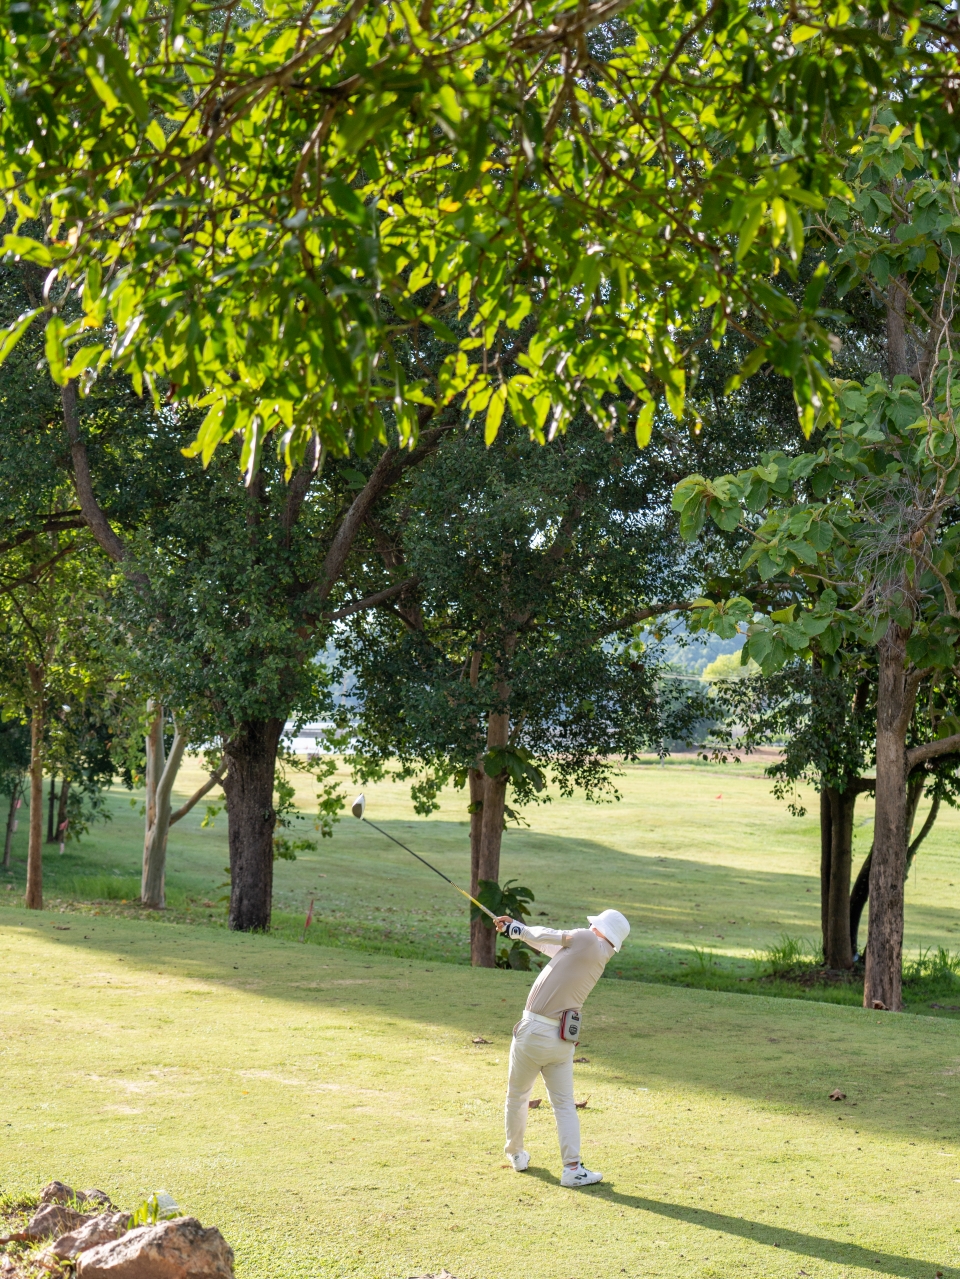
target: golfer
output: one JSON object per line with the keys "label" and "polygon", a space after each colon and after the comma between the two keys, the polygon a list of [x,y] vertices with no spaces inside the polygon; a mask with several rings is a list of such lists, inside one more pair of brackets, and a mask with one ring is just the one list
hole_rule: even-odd
{"label": "golfer", "polygon": [[591,927],[564,931],[528,926],[507,916],[497,918],[496,929],[551,957],[530,990],[522,1020],[514,1027],[505,1106],[506,1155],[517,1172],[528,1169],[531,1157],[523,1147],[530,1095],[538,1074],[542,1074],[556,1120],[563,1167],[561,1186],[577,1189],[602,1181],[602,1173],[585,1169],[580,1158],[580,1126],[574,1100],[572,1064],[578,1030],[568,1040],[572,1012],[578,1014],[612,955],[619,951],[631,928],[623,914],[609,909],[587,920]]}

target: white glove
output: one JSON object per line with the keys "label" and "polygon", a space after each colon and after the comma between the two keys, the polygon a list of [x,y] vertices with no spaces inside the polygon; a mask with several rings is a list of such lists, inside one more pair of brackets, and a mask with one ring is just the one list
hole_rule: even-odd
{"label": "white glove", "polygon": [[526,926],[521,922],[511,920],[505,931],[507,937],[513,940],[521,939]]}

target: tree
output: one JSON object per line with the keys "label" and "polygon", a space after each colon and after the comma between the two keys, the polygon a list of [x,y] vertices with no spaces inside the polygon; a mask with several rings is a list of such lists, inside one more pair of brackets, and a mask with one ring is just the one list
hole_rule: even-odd
{"label": "tree", "polygon": [[12,838],[17,824],[17,813],[22,802],[25,780],[30,766],[30,732],[29,725],[16,716],[0,721],[0,794],[9,797],[9,807],[5,827],[5,835],[2,868],[7,869],[10,864]]}
{"label": "tree", "polygon": [[[844,417],[817,453],[791,459],[769,455],[749,471],[708,483],[696,476],[679,486],[676,498],[686,535],[694,537],[696,523],[709,514],[725,524],[742,523],[755,537],[745,567],[755,563],[768,593],[782,607],[755,613],[755,603],[744,599],[704,604],[697,613],[705,626],[737,618],[749,626],[745,652],[770,673],[796,655],[818,651],[829,675],[840,669],[830,661],[844,641],[877,650],[875,843],[870,875],[870,929],[867,948],[865,1005],[899,1009],[903,894],[907,845],[907,779],[915,767],[960,748],[960,733],[909,748],[907,742],[921,682],[936,671],[954,669],[957,633],[953,556],[960,540],[955,497],[960,470],[951,403],[959,388],[940,378],[934,404],[926,407],[911,379],[897,378],[892,390],[877,376],[864,389],[852,383],[840,393]],[[750,511],[766,516],[752,521]]]}
{"label": "tree", "polygon": [[[839,387],[839,422],[815,455],[789,460],[769,455],[758,468],[710,483],[692,476],[679,487],[675,499],[684,533],[692,537],[707,518],[748,530],[753,543],[744,567],[755,565],[769,602],[752,626],[747,650],[767,672],[783,664],[793,652],[809,650],[812,638],[829,658],[846,641],[875,648],[877,657],[876,810],[875,845],[870,871],[870,915],[865,988],[865,1004],[900,1009],[903,889],[907,850],[907,777],[919,764],[952,752],[960,735],[907,748],[920,683],[931,673],[954,668],[956,584],[952,576],[957,529],[955,496],[960,479],[955,418],[957,392],[952,367],[955,254],[960,245],[955,182],[943,176],[919,129],[910,138],[887,110],[881,112],[848,167],[854,200],[834,200],[817,222],[825,257],[810,285],[810,306],[832,267],[841,288],[860,282],[874,290],[885,311],[888,382],[878,375]],[[746,599],[702,610],[706,625],[720,615],[750,620],[755,608]],[[786,609],[769,608],[775,596]]]}
{"label": "tree", "polygon": [[[846,162],[845,145],[874,109],[882,86],[944,151],[952,144],[952,29],[913,9],[810,3],[802,14],[738,1],[661,6],[605,0],[560,9],[544,0],[522,6],[443,0],[415,11],[352,3],[334,16],[284,1],[219,10],[188,0],[159,16],[146,0],[112,11],[91,0],[74,7],[43,1],[10,14],[0,45],[6,108],[0,114],[1,185],[22,215],[42,218],[49,235],[12,234],[4,247],[51,273],[34,315],[44,319],[51,372],[59,384],[92,377],[105,360],[129,371],[136,384],[209,408],[195,445],[205,459],[235,430],[245,435],[241,466],[252,477],[266,435],[275,430],[289,471],[311,455],[315,440],[337,456],[384,440],[384,409],[406,444],[439,409],[459,399],[496,434],[505,404],[537,439],[560,432],[584,406],[605,427],[622,425],[609,400],[621,379],[633,395],[625,415],[643,442],[660,395],[683,417],[688,332],[704,312],[715,340],[750,313],[759,355],[792,377],[808,430],[818,402],[831,400],[828,338],[815,311],[795,308],[770,280],[803,250],[802,209],[823,206]],[[443,375],[435,389],[407,379],[396,346],[428,333],[446,345]],[[0,355],[9,350],[34,317],[25,315],[9,327]],[[523,368],[503,376],[523,323]],[[68,313],[81,290],[85,315]]]}
{"label": "tree", "polygon": [[3,557],[3,590],[0,594],[0,662],[2,666],[4,700],[7,710],[30,717],[30,812],[26,904],[33,909],[42,909],[43,774],[48,750],[48,730],[51,709],[74,698],[86,699],[90,684],[108,680],[113,672],[103,657],[102,595],[106,584],[85,532],[54,533],[22,543]]}
{"label": "tree", "polygon": [[[437,789],[452,778],[470,787],[472,893],[496,910],[501,906],[500,849],[508,803],[522,805],[540,796],[549,774],[564,795],[581,788],[589,800],[615,796],[615,760],[635,758],[641,750],[665,750],[666,739],[686,737],[706,709],[706,697],[658,688],[656,660],[626,643],[637,624],[674,608],[690,574],[665,547],[661,513],[645,492],[649,469],[622,435],[608,443],[584,420],[546,447],[532,443],[523,427],[507,426],[489,447],[475,431],[449,441],[397,494],[377,531],[381,554],[415,579],[388,607],[354,616],[338,645],[342,661],[355,675],[354,763],[365,780],[399,759],[399,776],[414,779],[413,796],[419,812],[435,807]],[[477,911],[470,927],[473,963],[493,967],[496,937]]]}

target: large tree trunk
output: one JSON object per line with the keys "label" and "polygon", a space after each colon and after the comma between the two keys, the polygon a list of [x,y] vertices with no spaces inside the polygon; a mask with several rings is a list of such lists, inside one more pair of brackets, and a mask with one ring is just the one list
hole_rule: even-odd
{"label": "large tree trunk", "polygon": [[907,810],[906,735],[914,708],[919,679],[906,676],[906,630],[892,624],[878,648],[879,666],[877,709],[875,827],[869,886],[870,907],[863,1006],[902,1011],[902,952],[904,885],[907,847]]}
{"label": "large tree trunk", "polygon": [[231,877],[229,928],[241,931],[266,931],[270,928],[273,870],[273,833],[276,821],[273,799],[276,757],[284,719],[243,722],[225,750],[229,763],[229,771],[223,782],[227,803]]}
{"label": "large tree trunk", "polygon": [[[484,782],[484,776],[482,769],[470,768],[468,775],[470,802],[470,845],[471,859],[470,892],[472,896],[476,897],[479,885]],[[479,956],[486,953],[484,936],[489,930],[484,927],[484,918],[478,914],[476,918],[471,917],[470,926],[470,945],[471,963],[476,966],[486,966],[479,962]]]}
{"label": "large tree trunk", "polygon": [[42,703],[38,697],[32,710],[31,723],[30,799],[27,874],[25,903],[28,908],[40,910],[43,906],[42,871],[43,803],[43,714]]}
{"label": "large tree trunk", "polygon": [[[827,878],[821,887],[822,900],[824,961],[827,968],[846,971],[853,967],[853,952],[850,931],[850,889],[854,814],[858,789],[851,784],[844,792],[826,786],[821,794],[822,863],[826,864]],[[825,796],[827,813],[823,812]]]}

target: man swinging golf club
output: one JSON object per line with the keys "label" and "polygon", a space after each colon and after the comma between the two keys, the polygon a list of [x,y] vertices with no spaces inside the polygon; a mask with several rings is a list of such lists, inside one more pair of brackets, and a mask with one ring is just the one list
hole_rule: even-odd
{"label": "man swinging golf club", "polygon": [[542,1074],[556,1120],[563,1164],[561,1186],[578,1189],[602,1181],[602,1173],[585,1169],[580,1158],[580,1127],[573,1092],[573,1056],[579,1035],[582,1006],[613,954],[619,951],[631,928],[622,913],[609,909],[587,920],[591,927],[564,931],[528,926],[505,915],[496,919],[496,928],[512,940],[518,940],[551,957],[530,990],[522,1020],[514,1027],[505,1106],[506,1155],[517,1172],[528,1169],[531,1157],[523,1147],[530,1095],[538,1074]]}

